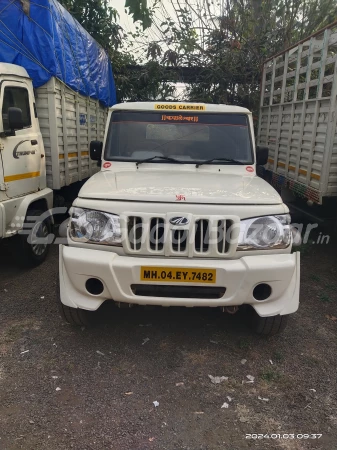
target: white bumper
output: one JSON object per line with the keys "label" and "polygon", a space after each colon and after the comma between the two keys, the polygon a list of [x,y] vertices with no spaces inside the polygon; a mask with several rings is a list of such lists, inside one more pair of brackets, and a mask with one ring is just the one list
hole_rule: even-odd
{"label": "white bumper", "polygon": [[[91,310],[95,310],[106,300],[144,305],[179,306],[193,307],[198,306],[207,306],[212,307],[251,304],[260,316],[283,315],[293,313],[298,309],[299,300],[300,270],[300,253],[259,256],[246,256],[236,260],[218,260],[151,258],[142,258],[118,255],[110,252],[79,248],[60,245],[60,290],[62,303],[70,307]],[[215,299],[191,298],[147,297],[134,294],[131,286],[145,284],[159,284],[154,282],[140,282],[140,268],[147,265],[170,268],[177,267],[207,269],[216,269],[217,273],[215,286],[225,287],[226,291],[223,297]],[[262,301],[255,300],[252,293],[255,286],[260,283],[267,283],[273,288],[269,299]],[[101,295],[95,296],[88,293],[85,286],[87,280],[94,277],[102,281],[104,289]],[[201,284],[191,282],[178,284],[186,286],[205,286]]]}

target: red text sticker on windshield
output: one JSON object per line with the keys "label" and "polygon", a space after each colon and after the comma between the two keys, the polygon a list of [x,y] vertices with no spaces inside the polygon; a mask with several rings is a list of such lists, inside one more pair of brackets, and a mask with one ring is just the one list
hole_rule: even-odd
{"label": "red text sticker on windshield", "polygon": [[176,197],[176,201],[186,201],[186,199],[185,195],[179,194],[177,194]]}
{"label": "red text sticker on windshield", "polygon": [[106,162],[103,164],[103,168],[107,168],[111,167],[111,163],[110,162]]}
{"label": "red text sticker on windshield", "polygon": [[251,166],[247,166],[246,169],[247,172],[254,172],[254,168]]}

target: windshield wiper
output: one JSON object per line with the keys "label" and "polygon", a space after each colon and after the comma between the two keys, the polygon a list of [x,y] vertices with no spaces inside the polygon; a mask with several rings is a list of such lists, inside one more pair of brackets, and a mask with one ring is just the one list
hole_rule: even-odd
{"label": "windshield wiper", "polygon": [[137,168],[140,164],[148,162],[153,160],[157,158],[160,159],[170,161],[170,162],[183,164],[183,161],[180,161],[173,158],[162,156],[157,156],[159,155],[155,156],[141,160],[136,162],[136,164]]}
{"label": "windshield wiper", "polygon": [[196,168],[197,168],[203,165],[213,163],[211,162],[218,161],[228,162],[230,163],[242,165],[246,165],[247,164],[240,161],[234,159],[228,158],[213,158],[196,164]]}

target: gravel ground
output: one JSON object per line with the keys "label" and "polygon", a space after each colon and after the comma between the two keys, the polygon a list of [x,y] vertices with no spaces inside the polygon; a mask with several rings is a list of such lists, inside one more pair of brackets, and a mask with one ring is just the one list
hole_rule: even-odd
{"label": "gravel ground", "polygon": [[[336,245],[303,246],[301,304],[299,312],[291,317],[288,327],[282,335],[266,339],[251,334],[239,315],[229,316],[212,309],[145,309],[137,308],[118,310],[108,305],[101,309],[97,326],[93,329],[74,329],[61,321],[56,300],[57,248],[53,247],[48,260],[39,268],[27,271],[17,268],[4,248],[0,247],[0,450],[15,449],[35,450],[44,449],[105,449],[132,450],[155,449],[224,449],[228,450],[261,449],[337,449],[336,368],[337,342],[336,336],[337,318],[337,264]],[[260,440],[246,438],[246,433],[281,434],[322,434],[321,439],[273,439],[267,436]],[[229,377],[214,385],[208,375]],[[249,384],[247,374],[256,378]]]}

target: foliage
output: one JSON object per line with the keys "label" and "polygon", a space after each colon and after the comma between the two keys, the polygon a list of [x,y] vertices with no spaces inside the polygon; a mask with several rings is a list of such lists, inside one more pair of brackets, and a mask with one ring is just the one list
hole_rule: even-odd
{"label": "foliage", "polygon": [[171,82],[178,81],[173,77],[168,81],[165,66],[194,68],[196,75],[194,81],[188,84],[185,91],[186,100],[220,103],[231,103],[247,107],[257,113],[259,94],[261,65],[264,59],[286,48],[331,22],[337,17],[337,3],[330,0],[148,0],[125,0],[125,6],[135,22],[135,31],[128,34],[120,27],[116,10],[110,6],[108,0],[61,0],[61,2],[89,32],[109,53],[114,69],[119,101],[126,100],[139,100],[164,99],[173,95],[174,89]]}
{"label": "foliage", "polygon": [[173,96],[175,89],[174,85],[171,82],[163,81],[164,76],[163,72],[164,68],[157,61],[149,61],[141,67],[141,71],[136,65],[124,65],[121,69],[116,80],[117,92],[117,96],[120,100],[137,101],[165,100]]}
{"label": "foliage", "polygon": [[161,1],[152,17],[152,28],[158,38],[144,43],[147,48],[147,57],[163,65],[195,67],[198,74],[195,81],[187,86],[186,99],[194,101],[204,101],[216,103],[232,103],[245,106],[256,111],[258,103],[261,66],[264,59],[284,49],[332,21],[337,15],[337,4],[328,0],[228,0],[220,2],[216,0],[170,0],[170,9],[174,14],[168,12],[167,2]]}
{"label": "foliage", "polygon": [[125,7],[129,9],[129,13],[132,15],[134,23],[138,21],[142,22],[143,28],[144,30],[149,27],[150,27],[152,22],[151,20],[151,16],[150,11],[147,4],[147,0],[126,0],[125,3]]}
{"label": "foliage", "polygon": [[123,29],[117,24],[118,18],[118,14],[116,10],[110,6],[108,0],[58,0],[91,35],[100,45],[108,51],[111,49],[116,50],[121,46],[123,37]]}

